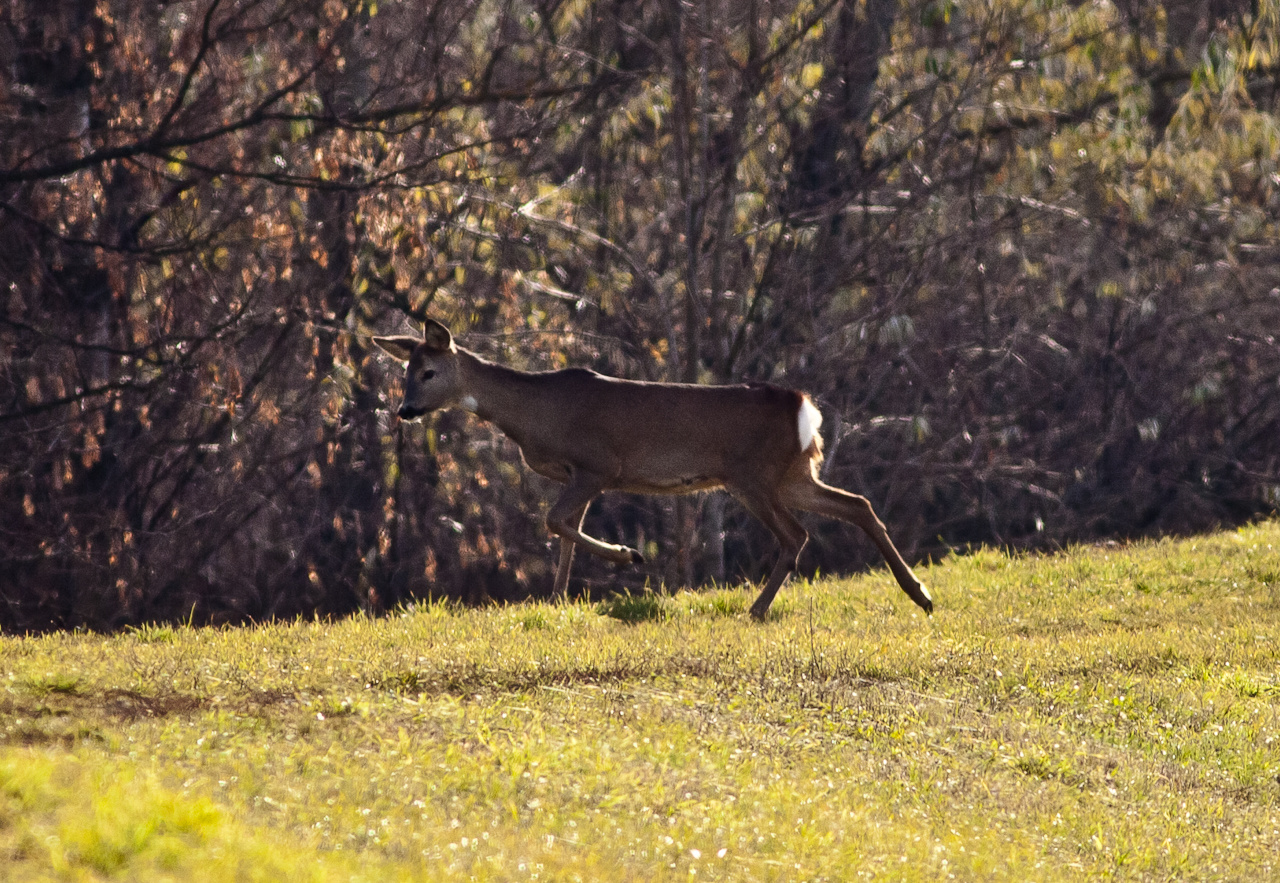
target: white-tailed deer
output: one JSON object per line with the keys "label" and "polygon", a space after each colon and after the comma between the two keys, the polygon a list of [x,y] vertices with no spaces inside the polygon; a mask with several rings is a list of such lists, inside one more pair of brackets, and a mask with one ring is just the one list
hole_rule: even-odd
{"label": "white-tailed deer", "polygon": [[782,547],[780,555],[750,613],[762,620],[781,586],[792,571],[809,536],[791,510],[810,511],[857,525],[873,540],[905,593],[926,612],[932,612],[932,598],[898,551],[866,498],[821,483],[816,470],[821,461],[820,414],[806,394],[770,385],[711,386],[627,381],[580,368],[531,374],[498,365],[456,346],[447,327],[429,320],[422,337],[375,337],[375,344],[408,366],[399,418],[410,421],[437,409],[460,406],[495,424],[519,446],[530,469],[567,486],[547,515],[547,527],[561,539],[554,593],[566,592],[575,545],[618,564],[644,561],[637,550],[588,537],[580,530],[587,507],[602,492],[612,490],[649,494],[678,494],[724,488],[770,529]]}

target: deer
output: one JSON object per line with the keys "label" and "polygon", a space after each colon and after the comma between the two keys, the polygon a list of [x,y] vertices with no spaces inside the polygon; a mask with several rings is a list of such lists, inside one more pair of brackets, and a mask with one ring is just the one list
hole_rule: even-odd
{"label": "deer", "polygon": [[565,486],[545,517],[548,531],[561,540],[552,596],[566,597],[576,547],[619,565],[644,563],[638,550],[592,537],[581,531],[586,511],[599,494],[610,491],[655,495],[685,494],[722,489],[736,499],[774,535],[781,551],[749,613],[763,622],[780,588],[795,569],[809,535],[794,513],[797,509],[857,525],[877,547],[903,591],[928,614],[932,614],[932,596],[900,554],[867,498],[821,482],[818,470],[822,461],[821,414],[807,393],[769,384],[711,385],[638,381],[615,378],[582,367],[532,373],[497,364],[457,345],[447,326],[428,318],[421,336],[376,336],[373,343],[406,366],[402,401],[396,413],[401,421],[413,421],[437,410],[460,407],[495,425],[518,446],[528,469]]}

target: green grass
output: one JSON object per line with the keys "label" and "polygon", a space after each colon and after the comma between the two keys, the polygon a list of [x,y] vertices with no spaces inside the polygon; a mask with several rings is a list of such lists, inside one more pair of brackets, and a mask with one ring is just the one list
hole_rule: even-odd
{"label": "green grass", "polygon": [[626,599],[603,605],[526,605],[478,610],[426,605],[386,619],[273,625],[247,629],[144,628],[116,635],[0,636],[0,878],[7,880],[779,880],[922,880],[1269,879],[1280,870],[1280,523],[1186,541],[1077,549],[1059,556],[1011,558],[989,549],[922,570],[939,606],[930,621],[883,574],[786,586],[764,625],[746,618],[751,589]]}

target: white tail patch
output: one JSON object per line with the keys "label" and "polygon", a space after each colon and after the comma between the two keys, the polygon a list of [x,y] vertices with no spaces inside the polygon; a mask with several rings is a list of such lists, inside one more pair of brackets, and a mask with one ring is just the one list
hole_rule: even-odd
{"label": "white tail patch", "polygon": [[807,451],[816,443],[820,444],[818,433],[823,417],[808,396],[803,396],[798,415],[798,429],[801,452]]}

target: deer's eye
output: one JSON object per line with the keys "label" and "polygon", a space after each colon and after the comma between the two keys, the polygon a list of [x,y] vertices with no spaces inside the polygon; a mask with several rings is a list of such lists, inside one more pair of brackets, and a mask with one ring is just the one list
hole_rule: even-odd
{"label": "deer's eye", "polygon": [[434,369],[424,369],[421,374],[421,380],[425,381],[433,378],[436,373]]}

